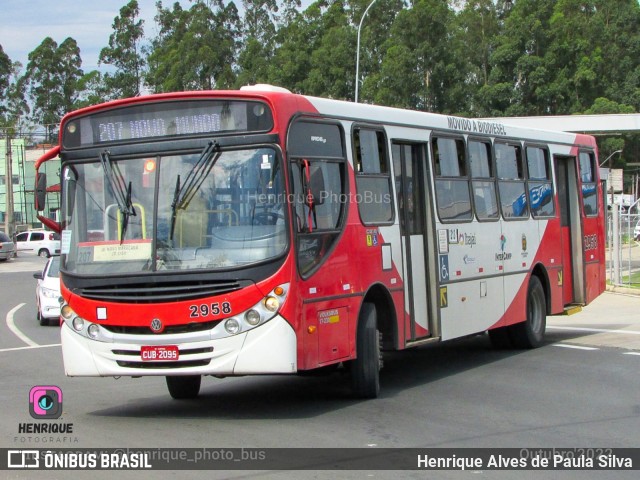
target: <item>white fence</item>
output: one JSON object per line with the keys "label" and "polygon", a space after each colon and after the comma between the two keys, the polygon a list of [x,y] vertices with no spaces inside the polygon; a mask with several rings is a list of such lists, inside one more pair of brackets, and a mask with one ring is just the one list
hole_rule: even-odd
{"label": "white fence", "polygon": [[619,209],[617,205],[613,205],[608,215],[607,228],[607,275],[609,280],[613,285],[622,286],[640,286],[640,231],[640,214],[628,212],[637,211],[637,203],[626,211]]}

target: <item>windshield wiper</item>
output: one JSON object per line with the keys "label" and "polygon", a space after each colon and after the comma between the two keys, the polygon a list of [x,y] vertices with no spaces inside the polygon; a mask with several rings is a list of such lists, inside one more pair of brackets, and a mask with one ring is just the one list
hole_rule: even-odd
{"label": "windshield wiper", "polygon": [[177,176],[173,199],[171,206],[172,213],[169,239],[173,239],[176,219],[178,210],[187,208],[190,202],[196,194],[200,187],[207,177],[221,154],[220,149],[220,145],[214,141],[210,141],[205,147],[201,153],[199,158],[190,170],[184,183],[181,186],[180,179],[180,175]]}
{"label": "windshield wiper", "polygon": [[106,150],[99,155],[112,195],[116,201],[118,208],[122,215],[123,219],[120,228],[119,234],[121,243],[123,242],[130,216],[137,216],[131,200],[132,184],[130,180],[127,185],[121,172],[117,165],[114,165],[111,161],[109,152]]}

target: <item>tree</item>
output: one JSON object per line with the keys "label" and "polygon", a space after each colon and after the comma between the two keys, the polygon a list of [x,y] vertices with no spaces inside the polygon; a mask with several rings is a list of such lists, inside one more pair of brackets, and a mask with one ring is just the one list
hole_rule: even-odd
{"label": "tree", "polygon": [[102,74],[98,70],[94,70],[87,73],[80,78],[77,83],[77,98],[75,104],[75,108],[82,108],[87,106],[94,105],[107,101],[110,97],[106,89]]}
{"label": "tree", "polygon": [[235,86],[268,82],[269,67],[275,51],[276,15],[278,8],[276,0],[242,0],[244,12],[243,23],[243,39],[238,57],[238,64],[239,70]]}
{"label": "tree", "polygon": [[25,117],[30,110],[25,97],[24,87],[26,83],[21,79],[20,74],[23,65],[19,62],[12,62],[0,44],[0,127],[3,127],[7,133],[14,134],[16,130],[21,130],[26,126]]}
{"label": "tree", "polygon": [[[618,150],[623,150],[623,155],[611,157],[611,165],[615,168],[622,168],[626,165],[625,156],[632,159],[637,158],[639,136],[636,134],[623,134],[625,135],[602,136],[598,136],[598,141],[599,155],[601,159],[605,159],[614,152]],[[637,112],[632,106],[618,103],[605,98],[597,98],[589,109],[585,110],[583,114],[590,115],[619,114],[629,114]]]}
{"label": "tree", "polygon": [[60,114],[64,115],[76,108],[76,103],[78,96],[78,81],[83,77],[83,72],[81,68],[82,62],[79,48],[76,41],[72,38],[66,38],[56,51],[56,56],[58,57],[61,94],[61,105]]}
{"label": "tree", "polygon": [[311,65],[311,55],[317,44],[319,33],[319,24],[321,13],[319,5],[315,3],[308,7],[304,13],[287,9],[281,18],[280,27],[276,34],[276,48],[268,69],[269,83],[287,88],[292,91],[300,93],[305,93],[305,84]]}
{"label": "tree", "polygon": [[24,80],[32,106],[31,119],[32,123],[44,125],[48,139],[52,139],[63,110],[64,105],[61,76],[59,68],[60,64],[57,52],[58,45],[52,38],[46,37],[40,45],[28,55],[29,62],[26,68]]}
{"label": "tree", "polygon": [[525,2],[514,2],[512,7],[502,10],[505,16],[503,27],[496,41],[496,46],[491,56],[492,67],[488,84],[482,87],[479,92],[480,110],[492,116],[540,115],[553,113],[554,109],[549,106],[558,101],[558,85],[549,88],[551,74],[544,58],[551,42],[549,24],[552,14],[555,0],[532,0]]}
{"label": "tree", "polygon": [[614,2],[603,0],[597,2],[597,14],[603,26],[600,42],[603,61],[601,73],[604,77],[600,78],[604,84],[604,96],[621,103],[633,106],[636,112],[640,111],[640,5],[637,0],[619,0]]}
{"label": "tree", "polygon": [[111,65],[115,67],[115,73],[104,73],[103,78],[109,98],[131,97],[139,95],[143,84],[144,69],[146,64],[140,43],[144,35],[143,25],[144,21],[138,18],[139,14],[139,9],[137,0],[132,0],[120,10],[120,15],[115,18],[112,26],[114,31],[109,38],[109,46],[102,49],[99,58],[99,64]]}
{"label": "tree", "polygon": [[5,119],[7,112],[6,98],[9,89],[12,71],[12,63],[10,59],[0,44],[0,118],[6,121]]}
{"label": "tree", "polygon": [[456,56],[463,62],[464,80],[461,91],[462,96],[459,100],[463,107],[461,114],[471,116],[488,114],[482,110],[482,102],[478,95],[479,90],[488,85],[492,67],[491,56],[495,49],[500,27],[499,13],[493,0],[468,0],[456,17],[452,33]]}
{"label": "tree", "polygon": [[157,92],[188,90],[200,90],[231,87],[235,79],[234,68],[236,63],[237,41],[240,34],[240,22],[236,6],[231,2],[225,7],[221,0],[215,0],[208,3],[201,0],[196,0],[189,10],[184,10],[177,1],[171,10],[162,8],[162,3],[158,1],[158,11],[156,20],[160,28],[159,34],[152,42],[148,58],[149,64],[149,71],[146,78],[149,85]]}
{"label": "tree", "polygon": [[[356,49],[357,47],[357,29],[362,24],[360,32],[359,80],[361,84],[359,101],[371,101],[375,97],[378,86],[376,79],[380,73],[387,49],[392,48],[393,44],[386,41],[390,38],[390,33],[397,16],[405,6],[405,0],[377,0],[368,11],[367,16],[363,18],[364,13],[371,4],[371,0],[350,0],[350,21],[354,31]],[[351,76],[355,79],[356,61],[359,53],[354,50],[353,59],[347,66],[351,72]]]}
{"label": "tree", "polygon": [[436,112],[454,112],[460,110],[460,106],[450,99],[456,97],[449,93],[463,82],[464,76],[459,60],[454,54],[450,32],[454,17],[454,13],[445,2],[434,0],[415,0],[411,7],[400,12],[392,26],[389,38],[385,44],[385,53],[380,74],[369,80],[376,86],[368,88],[375,92],[374,102],[383,104]]}
{"label": "tree", "polygon": [[332,98],[344,99],[353,98],[354,86],[353,81],[355,70],[354,56],[355,48],[355,32],[349,24],[343,0],[328,1],[326,12],[319,17],[320,22],[318,26],[320,34],[317,44],[311,53],[310,69],[307,78],[303,83],[305,91],[309,94],[326,96]]}
{"label": "tree", "polygon": [[82,76],[80,50],[75,40],[71,38],[66,38],[60,46],[48,36],[28,57],[29,61],[24,75],[19,81],[19,89],[16,93],[18,99],[22,91],[26,91],[32,108],[30,120],[34,123],[45,127],[48,139],[52,140],[56,137],[58,123],[64,115],[75,108],[78,81]]}
{"label": "tree", "polygon": [[505,9],[504,25],[491,58],[492,68],[487,85],[481,88],[480,95],[483,113],[490,115],[530,115],[582,113],[600,96],[639,108],[640,92],[640,8],[636,0],[622,0],[614,2],[603,0],[533,0],[525,2],[514,2],[510,9]]}

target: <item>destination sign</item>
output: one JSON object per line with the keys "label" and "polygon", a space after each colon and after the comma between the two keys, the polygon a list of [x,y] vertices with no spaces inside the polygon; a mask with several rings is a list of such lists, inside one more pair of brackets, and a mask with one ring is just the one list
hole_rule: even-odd
{"label": "destination sign", "polygon": [[180,136],[237,132],[268,131],[273,127],[273,121],[270,111],[264,103],[230,100],[191,100],[154,103],[145,103],[132,106],[113,109],[69,120],[63,127],[63,144],[65,148],[74,148],[87,146]]}

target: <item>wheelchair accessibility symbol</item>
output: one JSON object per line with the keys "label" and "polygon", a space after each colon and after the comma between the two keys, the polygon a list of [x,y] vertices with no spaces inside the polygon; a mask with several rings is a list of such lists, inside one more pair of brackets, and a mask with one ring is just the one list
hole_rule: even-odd
{"label": "wheelchair accessibility symbol", "polygon": [[449,268],[448,255],[441,255],[439,256],[440,260],[439,272],[440,280],[441,282],[448,281],[449,279]]}

